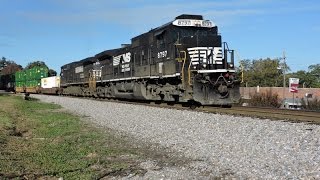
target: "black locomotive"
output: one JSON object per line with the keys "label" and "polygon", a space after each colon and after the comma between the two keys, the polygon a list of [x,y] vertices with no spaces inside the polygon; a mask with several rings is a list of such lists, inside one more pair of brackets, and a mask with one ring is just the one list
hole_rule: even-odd
{"label": "black locomotive", "polygon": [[133,38],[130,44],[126,44],[117,49],[107,50],[88,58],[62,66],[61,69],[61,86],[63,89],[63,94],[83,96],[92,96],[106,98],[114,98],[159,101],[174,102],[183,102],[196,103],[204,105],[230,105],[239,101],[240,97],[239,86],[239,82],[236,78],[234,64],[234,51],[229,49],[226,43],[222,43],[221,37],[215,24],[208,20],[203,20],[202,16],[198,15],[180,15],[173,21]]}

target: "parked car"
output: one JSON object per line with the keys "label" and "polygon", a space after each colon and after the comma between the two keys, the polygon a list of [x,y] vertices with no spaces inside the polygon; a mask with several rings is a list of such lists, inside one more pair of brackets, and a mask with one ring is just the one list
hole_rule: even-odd
{"label": "parked car", "polygon": [[294,109],[298,110],[302,109],[302,99],[298,98],[285,98],[284,100],[283,98],[280,108],[283,109]]}

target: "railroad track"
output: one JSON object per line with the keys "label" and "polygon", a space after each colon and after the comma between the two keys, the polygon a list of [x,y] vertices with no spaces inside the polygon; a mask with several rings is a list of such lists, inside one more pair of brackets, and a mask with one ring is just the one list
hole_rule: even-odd
{"label": "railroad track", "polygon": [[208,107],[204,107],[203,110],[206,111],[214,113],[229,114],[243,116],[255,117],[257,118],[275,120],[280,120],[294,122],[303,122],[315,124],[320,124],[320,112],[308,111],[298,110],[294,110],[280,109],[274,108],[252,107],[247,107],[235,106],[229,109],[218,108]]}
{"label": "railroad track", "polygon": [[[130,104],[136,105],[156,107],[163,108],[177,109],[182,110],[195,111],[208,113],[223,114],[229,115],[240,116],[250,117],[263,119],[278,120],[292,122],[297,123],[302,122],[307,123],[316,124],[320,125],[320,112],[311,111],[297,110],[280,109],[274,108],[257,107],[239,106],[234,106],[230,108],[226,108],[207,106],[201,106],[195,109],[191,109],[187,104],[173,104],[150,102],[146,102],[126,101],[110,99],[86,98],[87,99],[110,102]],[[67,96],[74,98],[79,98],[81,97]]]}
{"label": "railroad track", "polygon": [[202,106],[195,109],[190,109],[188,105],[178,104],[170,105],[166,103],[162,103],[158,104],[153,102],[131,102],[115,100],[105,100],[108,101],[139,105],[156,107],[165,108],[195,111],[209,113],[222,114],[238,116],[241,116],[257,118],[275,120],[279,120],[297,123],[301,122],[315,124],[320,124],[320,112],[311,111],[297,110],[293,110],[273,108],[259,107],[238,106],[234,106],[230,108],[225,108],[209,106]]}

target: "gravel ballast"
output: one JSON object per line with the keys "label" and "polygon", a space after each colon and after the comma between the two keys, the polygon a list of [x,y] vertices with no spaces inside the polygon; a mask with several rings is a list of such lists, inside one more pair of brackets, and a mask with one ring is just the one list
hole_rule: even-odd
{"label": "gravel ballast", "polygon": [[184,167],[167,167],[160,170],[151,170],[146,173],[144,178],[169,178],[173,179],[180,178],[195,178],[200,177],[204,179],[217,177],[232,178],[276,179],[303,178],[320,178],[320,126],[300,123],[294,123],[279,121],[262,120],[246,117],[237,117],[225,115],[213,114],[191,111],[160,108],[112,102],[106,102],[84,99],[54,96],[36,95],[32,96],[46,102],[59,104],[73,113],[83,116],[89,116],[91,121],[97,125],[125,133],[144,142],[157,144],[194,160],[189,164]]}

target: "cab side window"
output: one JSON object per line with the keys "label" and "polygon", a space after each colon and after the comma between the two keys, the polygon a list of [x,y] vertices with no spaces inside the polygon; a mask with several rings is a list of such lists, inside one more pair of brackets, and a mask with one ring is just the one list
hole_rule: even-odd
{"label": "cab side window", "polygon": [[163,31],[162,33],[157,35],[156,38],[157,48],[160,49],[164,49],[165,47],[165,32]]}

